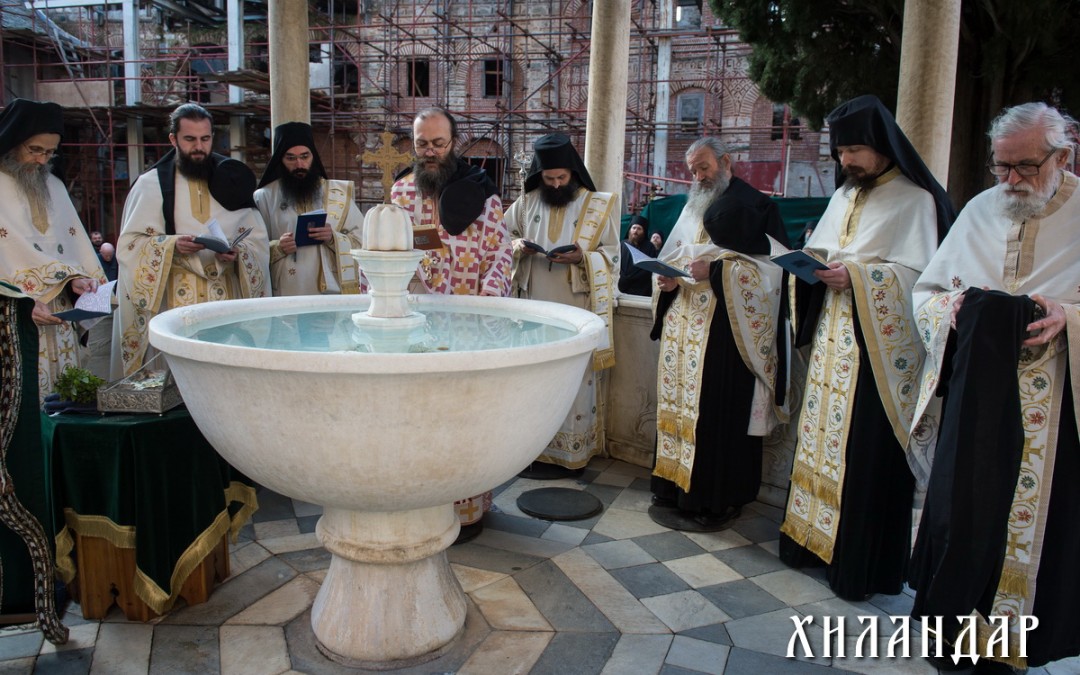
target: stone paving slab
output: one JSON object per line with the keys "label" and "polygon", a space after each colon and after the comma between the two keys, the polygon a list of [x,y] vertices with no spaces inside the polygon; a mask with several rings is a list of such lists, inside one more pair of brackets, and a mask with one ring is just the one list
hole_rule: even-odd
{"label": "stone paving slab", "polygon": [[[454,572],[468,594],[465,630],[446,654],[428,663],[392,672],[410,675],[536,673],[627,675],[722,673],[736,675],[811,674],[831,670],[887,675],[935,675],[924,660],[823,656],[822,618],[904,615],[911,609],[912,590],[896,596],[875,595],[866,602],[848,602],[835,597],[825,581],[825,568],[789,569],[777,558],[777,532],[782,510],[762,502],[748,505],[732,527],[715,533],[680,533],[658,526],[648,518],[649,469],[598,457],[579,478],[564,481],[567,487],[591,491],[603,500],[605,511],[590,519],[555,523],[523,516],[514,505],[517,493],[553,483],[512,479],[495,489],[496,510],[485,518],[485,532],[475,540],[446,551]],[[182,601],[167,616],[144,624],[130,622],[114,607],[104,621],[83,621],[78,605],[70,604],[63,620],[72,630],[72,642],[60,648],[45,643],[32,625],[0,629],[0,673],[62,673],[104,675],[184,673],[340,675],[373,672],[343,667],[318,651],[310,623],[310,604],[331,560],[312,533],[322,508],[260,490],[261,511],[231,547],[233,577],[217,587],[207,603],[187,608]],[[808,631],[815,657],[784,657],[796,618],[804,613],[816,617]],[[1080,657],[1032,669],[1028,675],[1079,675]],[[846,635],[845,650],[851,649],[856,636]]]}

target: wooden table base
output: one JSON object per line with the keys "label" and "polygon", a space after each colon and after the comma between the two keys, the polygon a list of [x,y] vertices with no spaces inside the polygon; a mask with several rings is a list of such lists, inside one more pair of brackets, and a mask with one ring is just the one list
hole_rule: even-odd
{"label": "wooden table base", "polygon": [[[75,534],[75,546],[77,574],[70,586],[72,597],[79,601],[84,619],[104,619],[114,602],[119,606],[128,620],[147,621],[160,616],[139,598],[134,589],[134,583],[136,566],[134,549],[116,547],[103,538],[84,536]],[[179,595],[191,606],[208,600],[215,582],[226,579],[230,572],[227,534],[183,583]]]}

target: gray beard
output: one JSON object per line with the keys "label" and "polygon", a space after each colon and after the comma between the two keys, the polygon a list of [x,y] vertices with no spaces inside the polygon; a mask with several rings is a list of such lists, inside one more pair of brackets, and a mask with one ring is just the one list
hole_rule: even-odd
{"label": "gray beard", "polygon": [[706,210],[729,186],[729,181],[721,177],[716,179],[712,187],[707,187],[696,181],[692,185],[688,193],[688,198],[687,203],[684,208],[694,215],[699,217],[703,217]]}
{"label": "gray beard", "polygon": [[15,149],[0,158],[0,170],[9,175],[14,179],[20,190],[29,201],[35,202],[47,207],[51,204],[51,197],[48,186],[48,177],[52,169],[51,163],[39,164],[35,162],[31,163],[23,163],[16,156]]}
{"label": "gray beard", "polygon": [[1057,188],[1057,181],[1051,181],[1043,192],[1031,191],[1022,196],[1008,194],[1005,190],[1006,184],[997,185],[999,206],[1001,213],[1008,218],[1015,221],[1024,221],[1036,216],[1043,211],[1056,192]]}

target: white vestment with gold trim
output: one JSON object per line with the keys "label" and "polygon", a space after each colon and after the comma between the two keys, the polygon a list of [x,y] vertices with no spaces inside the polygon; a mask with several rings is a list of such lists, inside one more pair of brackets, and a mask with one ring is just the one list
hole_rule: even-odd
{"label": "white vestment with gold trim", "polygon": [[[882,406],[900,446],[907,448],[917,395],[917,381],[925,353],[913,325],[910,292],[918,275],[929,261],[937,246],[937,220],[933,197],[894,168],[879,177],[871,190],[844,187],[836,191],[806,246],[807,251],[824,262],[841,261],[850,275],[852,288],[841,291],[827,290],[810,347],[807,378],[796,434],[796,448],[786,516],[780,531],[827,563],[831,562],[839,527],[855,389],[860,367],[870,367]],[[858,320],[870,363],[861,363],[854,321]],[[917,471],[917,463],[909,452],[908,466]],[[853,447],[852,452],[870,451]]]}
{"label": "white vestment with gold trim", "polygon": [[[52,174],[46,178],[51,202],[47,205],[33,205],[10,175],[0,172],[0,224],[0,279],[21,289],[26,295],[46,304],[53,313],[73,308],[67,288],[70,281],[79,277],[91,278],[102,284],[107,281],[87,233],[61,180]],[[38,383],[40,399],[53,392],[55,382],[66,366],[79,366],[79,337],[70,321],[56,326],[39,326],[39,354]]]}
{"label": "white vestment with gold trim", "polygon": [[[591,457],[605,452],[603,370],[614,364],[614,350],[611,342],[612,314],[619,262],[619,235],[614,216],[619,196],[604,192],[592,192],[580,187],[572,202],[563,207],[551,207],[542,201],[539,190],[533,190],[515,201],[506,212],[506,219],[513,245],[512,296],[554,302],[590,310],[603,318],[608,326],[608,344],[597,350],[592,367],[585,372],[572,408],[561,428],[538,459],[572,469],[584,467]],[[553,264],[541,255],[525,255],[522,240],[528,240],[547,249],[577,243],[583,255],[582,263],[573,265]]]}
{"label": "white vestment with gold trim", "polygon": [[[1061,187],[1039,215],[1018,223],[1001,215],[998,188],[982,192],[967,204],[912,291],[918,332],[929,353],[920,381],[914,436],[923,437],[921,462],[930,467],[940,420],[940,399],[936,395],[950,329],[952,302],[969,287],[987,288],[1015,295],[1041,295],[1061,303],[1066,313],[1066,329],[1045,346],[1022,348],[1017,371],[1025,444],[1008,526],[1008,539],[1002,572],[991,614],[1010,617],[1010,653],[1019,654],[1018,616],[1032,614],[1057,447],[1058,429],[1062,415],[1075,415],[1080,422],[1080,264],[1080,247],[1077,243],[1080,220],[1080,179],[1066,171]],[[984,617],[980,617],[979,640],[984,646],[990,631]],[[1062,409],[1065,387],[1072,388],[1074,409]]]}
{"label": "white vestment with gold trim", "polygon": [[[114,337],[112,375],[117,378],[129,375],[143,365],[149,345],[147,331],[149,320],[155,315],[168,309],[211,301],[269,296],[269,246],[266,229],[259,212],[252,207],[229,211],[212,198],[205,183],[189,180],[177,172],[175,178],[175,235],[166,235],[162,210],[162,197],[156,168],[140,175],[132,187],[124,206],[122,226],[115,253],[120,264],[119,290],[119,340]],[[236,262],[222,263],[212,250],[205,249],[193,254],[182,254],[174,249],[178,235],[206,235],[206,223],[215,218],[230,242],[241,232],[251,230],[251,234],[238,244]]]}
{"label": "white vestment with gold trim", "polygon": [[[254,199],[268,231],[270,242],[270,271],[273,296],[356,293],[361,291],[356,259],[351,256],[351,250],[361,248],[364,217],[354,202],[354,183],[343,180],[321,180],[320,203],[303,205],[298,208],[284,197],[279,179],[254,192]],[[278,242],[283,233],[294,233],[298,214],[321,208],[327,212],[327,223],[334,231],[334,239],[317,245],[298,247],[294,254],[281,253]]]}

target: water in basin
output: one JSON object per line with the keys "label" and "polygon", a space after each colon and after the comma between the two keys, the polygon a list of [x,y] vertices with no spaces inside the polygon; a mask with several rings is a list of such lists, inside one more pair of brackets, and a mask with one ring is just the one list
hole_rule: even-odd
{"label": "water in basin", "polygon": [[406,343],[387,346],[382,332],[377,328],[358,328],[351,319],[356,310],[352,308],[329,311],[315,309],[299,312],[199,323],[190,334],[191,338],[203,342],[285,351],[316,352],[356,351],[361,352],[449,352],[480,351],[531,346],[561,341],[576,336],[577,330],[573,327],[518,318],[498,311],[480,311],[475,308],[435,308],[424,306],[425,323],[399,339]]}

